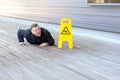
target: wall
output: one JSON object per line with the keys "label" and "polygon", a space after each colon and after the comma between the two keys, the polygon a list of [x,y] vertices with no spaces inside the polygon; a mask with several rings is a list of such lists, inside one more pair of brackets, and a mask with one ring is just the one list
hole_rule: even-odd
{"label": "wall", "polygon": [[13,17],[28,19],[33,20],[41,21],[46,22],[55,23],[59,24],[60,19],[66,17],[70,17],[73,21],[73,26],[85,28],[88,28],[102,30],[116,32],[120,33],[120,6],[89,6],[87,2],[87,0],[60,0],[62,1],[54,0],[0,0],[0,15],[8,16]]}

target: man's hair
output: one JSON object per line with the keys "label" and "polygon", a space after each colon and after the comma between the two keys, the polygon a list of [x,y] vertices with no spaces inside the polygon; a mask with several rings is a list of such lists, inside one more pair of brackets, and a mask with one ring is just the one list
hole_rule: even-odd
{"label": "man's hair", "polygon": [[39,26],[39,25],[35,23],[36,24],[32,24],[30,29],[34,28],[35,27]]}

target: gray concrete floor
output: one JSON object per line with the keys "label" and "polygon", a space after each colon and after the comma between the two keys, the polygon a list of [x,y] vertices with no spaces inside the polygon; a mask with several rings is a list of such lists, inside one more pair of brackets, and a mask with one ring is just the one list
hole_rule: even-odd
{"label": "gray concrete floor", "polygon": [[[120,34],[92,30],[77,28],[73,28],[73,33],[74,49],[68,49],[66,43],[63,44],[63,48],[58,50],[57,46],[58,39],[59,27],[58,25],[43,23],[33,21],[29,21],[17,19],[2,17],[0,17],[0,80],[120,80],[119,73],[120,75]],[[23,46],[19,46],[18,43],[16,36],[17,31],[17,27],[20,26],[25,29],[30,27],[29,26],[33,23],[37,23],[41,25],[40,26],[44,27],[50,31],[55,39],[56,43],[55,42],[56,45],[43,48],[40,47],[35,45],[30,45],[30,44],[26,42],[27,45]]]}

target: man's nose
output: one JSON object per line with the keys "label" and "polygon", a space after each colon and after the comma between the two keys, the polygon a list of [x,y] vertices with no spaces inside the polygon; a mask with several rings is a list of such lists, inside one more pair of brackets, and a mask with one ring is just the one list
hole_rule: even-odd
{"label": "man's nose", "polygon": [[37,33],[39,33],[39,30],[37,30]]}

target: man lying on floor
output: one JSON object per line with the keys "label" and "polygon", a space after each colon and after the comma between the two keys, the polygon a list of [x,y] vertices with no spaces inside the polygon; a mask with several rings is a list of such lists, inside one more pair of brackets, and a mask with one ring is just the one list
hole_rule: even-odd
{"label": "man lying on floor", "polygon": [[20,45],[25,45],[24,40],[25,37],[27,41],[31,44],[37,44],[43,47],[54,45],[54,41],[53,37],[52,37],[50,32],[47,30],[43,28],[40,28],[38,24],[32,24],[31,28],[29,29],[25,29],[27,30],[19,29],[18,31],[18,35],[17,33],[19,42]]}

